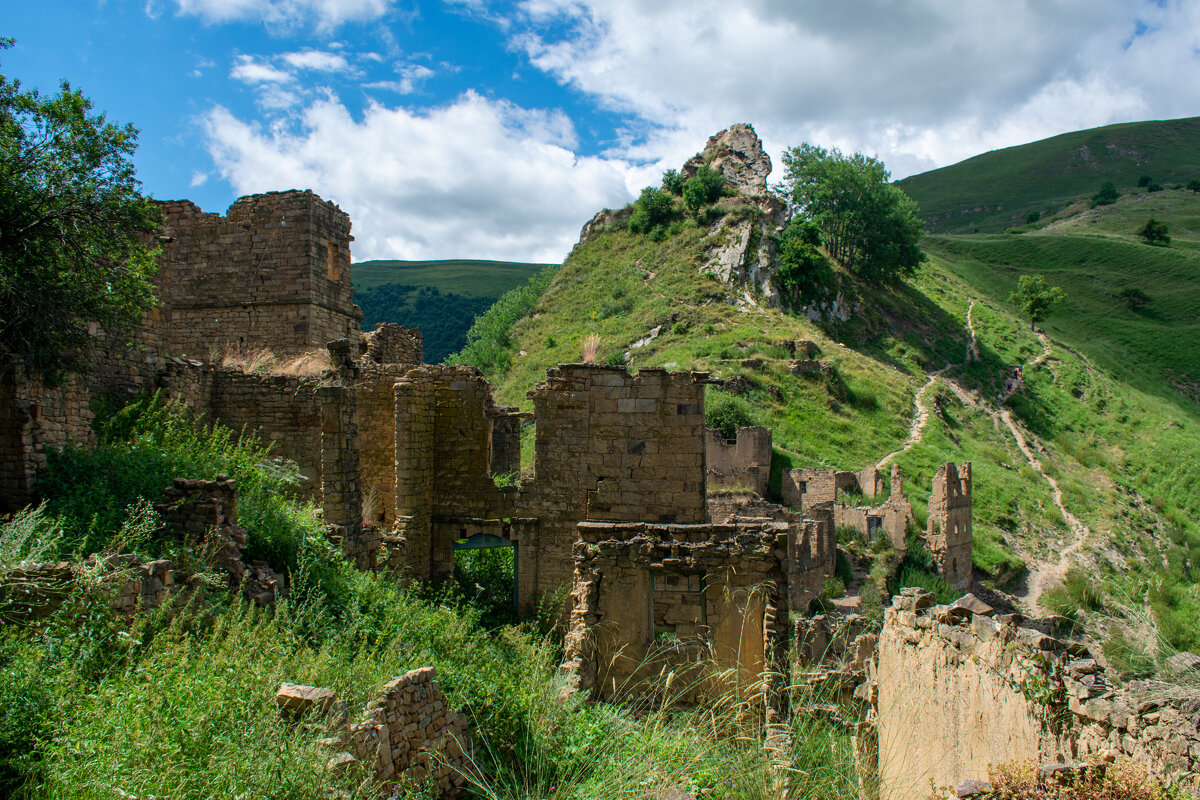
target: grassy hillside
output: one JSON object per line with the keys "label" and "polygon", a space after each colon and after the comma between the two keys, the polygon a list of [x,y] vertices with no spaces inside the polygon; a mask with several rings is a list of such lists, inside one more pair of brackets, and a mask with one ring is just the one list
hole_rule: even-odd
{"label": "grassy hillside", "polygon": [[450,292],[469,297],[496,297],[524,282],[546,265],[529,263],[458,259],[421,261],[376,260],[359,262],[352,265],[353,284],[356,291],[386,284],[407,284],[419,287],[431,286],[446,294]]}
{"label": "grassy hillside", "polygon": [[393,322],[409,328],[419,328],[423,335],[425,360],[429,363],[439,363],[466,344],[466,333],[474,319],[492,305],[499,296],[524,283],[546,265],[476,260],[443,260],[439,261],[365,261],[353,265],[354,300],[363,310],[362,330],[373,330],[379,322]]}
{"label": "grassy hillside", "polygon": [[[1092,632],[1103,636],[1113,620],[1148,612],[1140,653],[1160,637],[1177,648],[1200,645],[1200,598],[1190,567],[1200,562],[1200,483],[1193,466],[1200,458],[1200,414],[1188,387],[1200,377],[1196,308],[1200,296],[1199,201],[1189,193],[1165,191],[1140,203],[1134,198],[1022,234],[927,237],[929,259],[910,283],[893,292],[847,283],[852,319],[823,326],[764,306],[697,271],[709,242],[705,230],[690,227],[660,243],[621,230],[599,234],[574,251],[527,314],[511,326],[507,358],[494,359],[489,374],[503,403],[527,406],[526,393],[553,363],[579,360],[585,336],[599,336],[598,361],[710,371],[725,384],[710,391],[708,405],[734,409],[744,419],[773,427],[777,469],[790,465],[858,469],[896,451],[922,525],[932,474],[943,460],[975,464],[975,565],[1001,580],[1018,575],[1001,588],[1018,596],[1037,596],[1030,585],[1053,573],[1064,549],[1101,581],[1073,581],[1044,595],[1049,608],[1091,619]],[[1048,352],[1006,299],[1020,273],[1042,273],[1065,287],[1070,300],[1045,326],[1053,341]],[[832,369],[825,375],[791,375],[786,341],[814,340]],[[1167,220],[1175,240],[1168,249],[1146,246],[1134,234],[1148,212]],[[918,443],[906,449],[917,391],[928,384],[930,416]],[[1002,406],[995,401],[1015,365],[1028,365],[1024,387]],[[1130,285],[1144,289],[1152,301],[1135,313],[1114,295]],[[968,361],[968,308],[980,356]],[[1027,457],[1001,415],[1005,411],[1031,449]],[[1064,509],[1087,527],[1081,536],[1064,516]],[[1047,478],[1062,490],[1061,509]],[[1022,578],[1022,563],[1034,569]]]}
{"label": "grassy hillside", "polygon": [[1029,213],[1035,211],[1045,216],[1097,192],[1103,182],[1111,181],[1122,191],[1133,189],[1141,176],[1148,175],[1165,187],[1200,177],[1200,117],[1173,120],[1126,123],[1069,133],[1024,145],[989,152],[953,165],[906,178],[897,184],[918,202],[928,232],[943,233],[1000,232],[1009,227],[1024,224]]}

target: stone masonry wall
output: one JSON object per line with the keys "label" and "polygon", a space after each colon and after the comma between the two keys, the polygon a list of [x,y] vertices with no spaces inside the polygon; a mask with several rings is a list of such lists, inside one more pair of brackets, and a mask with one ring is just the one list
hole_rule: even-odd
{"label": "stone masonry wall", "polygon": [[158,284],[162,307],[157,325],[167,343],[168,355],[187,355],[206,359],[225,346],[245,350],[268,346],[284,356],[322,347],[330,340],[358,335],[361,313],[353,303],[350,279],[350,219],[338,207],[309,192],[284,191],[239,198],[223,216],[205,213],[188,200],[159,203],[164,217]]}
{"label": "stone masonry wall", "polygon": [[927,546],[938,565],[939,573],[945,581],[958,590],[969,590],[972,576],[972,481],[971,464],[968,462],[956,467],[952,462],[943,464],[933,479],[926,536]]}
{"label": "stone masonry wall", "polygon": [[0,369],[0,513],[10,513],[23,507],[33,500],[37,482],[46,469],[48,448],[61,447],[71,443],[87,446],[94,443],[95,438],[90,426],[94,414],[89,407],[89,395],[83,382],[77,378],[70,378],[56,388],[46,388],[40,379],[26,377],[19,364]]}
{"label": "stone masonry wall", "polygon": [[970,594],[952,606],[936,606],[932,595],[917,589],[904,589],[886,612],[871,689],[878,734],[878,768],[882,800],[925,800],[931,784],[954,787],[966,779],[987,780],[987,765],[1021,758],[1043,763],[1127,755],[1168,781],[1194,791],[1200,787],[1200,693],[1197,689],[1141,680],[1116,687],[1082,644],[1059,641],[1038,631],[1018,627],[1013,616],[997,617]]}
{"label": "stone masonry wall", "polygon": [[177,478],[164,493],[163,501],[155,504],[155,509],[168,533],[225,573],[231,589],[239,587],[245,575],[245,567],[242,556],[247,540],[247,532],[237,525],[238,509],[238,495],[236,481],[220,476],[214,481]]}
{"label": "stone masonry wall", "polygon": [[770,429],[761,426],[739,427],[734,444],[727,442],[718,430],[705,428],[706,460],[709,488],[746,488],[761,496],[765,496],[769,478],[772,453],[772,438]]}
{"label": "stone masonry wall", "polygon": [[576,525],[583,520],[707,523],[703,398],[707,374],[642,368],[635,377],[622,368],[576,363],[548,370],[547,379],[531,392],[536,423],[534,480],[522,488],[517,515],[539,520],[527,533],[537,553],[536,573],[530,576],[539,595],[571,584],[573,569],[572,546],[577,536]]}
{"label": "stone masonry wall", "polygon": [[787,597],[786,550],[794,538],[787,523],[760,521],[729,524],[664,524],[581,522],[574,550],[575,573],[564,667],[573,677],[575,688],[603,697],[633,694],[657,684],[662,670],[676,671],[682,701],[692,701],[712,686],[712,669],[736,668],[742,687],[757,682],[769,664],[780,663],[786,641]]}

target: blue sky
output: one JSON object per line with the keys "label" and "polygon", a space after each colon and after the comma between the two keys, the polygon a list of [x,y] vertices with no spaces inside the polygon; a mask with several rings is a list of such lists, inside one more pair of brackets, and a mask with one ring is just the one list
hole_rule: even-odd
{"label": "blue sky", "polygon": [[354,258],[475,258],[561,260],[596,209],[624,204],[667,167],[678,166],[713,133],[736,121],[753,123],[777,165],[783,148],[806,141],[879,155],[898,177],[1057,133],[1114,122],[1200,115],[1200,3],[1163,0],[855,0],[511,0],[9,0],[0,30],[18,43],[0,55],[0,72],[47,91],[66,77],[112,118],[141,128],[138,169],[147,192],[158,198],[190,198],[206,210],[221,212],[242,193],[307,187],[347,209],[355,224]]}

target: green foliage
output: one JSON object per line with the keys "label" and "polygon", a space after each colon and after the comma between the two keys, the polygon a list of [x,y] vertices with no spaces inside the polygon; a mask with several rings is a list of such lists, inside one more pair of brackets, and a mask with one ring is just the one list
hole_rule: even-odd
{"label": "green foliage", "polygon": [[895,574],[888,582],[889,594],[896,595],[902,587],[917,587],[933,593],[940,604],[949,604],[958,599],[962,594],[947,583],[938,575],[936,563],[932,555],[916,537],[910,536],[907,543],[907,548]]}
{"label": "green foliage", "polygon": [[672,195],[654,187],[646,187],[636,201],[628,225],[629,232],[649,235],[659,240],[665,235],[667,226],[679,216]]}
{"label": "green foliage", "polygon": [[[85,555],[112,549],[118,543],[129,547],[129,525],[140,504],[157,502],[175,477],[211,479],[223,474],[236,479],[240,495],[239,523],[248,532],[247,560],[263,560],[284,574],[306,569],[325,594],[336,594],[331,563],[337,558],[324,536],[314,507],[293,502],[300,478],[294,464],[271,458],[269,450],[249,433],[240,436],[218,424],[201,430],[182,404],[162,403],[156,395],[127,407],[104,427],[99,445],[92,451],[72,446],[50,455],[48,474],[40,486],[47,514],[55,516],[55,525],[65,533],[58,548],[60,556],[70,553]],[[156,534],[138,544],[136,551],[153,557],[163,554],[176,543]]]}
{"label": "green foliage", "polygon": [[510,367],[514,350],[512,332],[515,325],[531,314],[559,268],[553,265],[545,268],[523,285],[506,293],[481,316],[477,318],[466,334],[467,344],[462,350],[446,359],[447,364],[470,364],[485,371],[502,374]]}
{"label": "green foliage", "polygon": [[[45,98],[36,91],[22,90],[20,82],[0,74],[0,250],[0,349],[21,359],[27,371],[54,381],[87,365],[94,337],[89,328],[96,323],[114,342],[131,329],[155,302],[151,279],[156,270],[156,252],[146,247],[141,236],[155,230],[159,213],[141,193],[133,163],[137,131],[130,125],[120,127],[93,113],[91,100],[64,81],[57,94]],[[0,38],[0,49],[10,47],[13,40]]]}
{"label": "green foliage", "polygon": [[352,270],[353,285],[356,292],[377,286],[396,284],[437,288],[442,294],[455,293],[467,297],[498,297],[525,284],[534,276],[546,268],[550,264],[469,259],[447,259],[419,261],[387,260],[373,260],[354,263]]}
{"label": "green foliage", "polygon": [[1152,178],[1148,175],[1144,174],[1138,179],[1136,186],[1140,188],[1149,186],[1152,182]]}
{"label": "green foliage", "polygon": [[1192,179],[1187,182],[1186,189],[1193,192],[1193,194],[1200,193],[1200,180]]}
{"label": "green foliage", "polygon": [[683,175],[674,169],[668,169],[663,175],[661,187],[663,191],[676,196],[682,196],[686,180]]}
{"label": "green foliage", "polygon": [[825,247],[833,258],[868,281],[880,284],[894,283],[911,274],[924,259],[919,243],[922,225],[918,217],[916,204],[899,188],[889,182],[889,174],[880,160],[858,154],[846,156],[836,149],[829,150],[805,143],[784,153],[784,162],[787,168],[785,182],[795,206],[822,229]]}
{"label": "green foliage", "polygon": [[1030,212],[1025,218],[1026,225],[1031,225],[1037,222],[1041,219],[1041,215],[1040,211],[1035,210]]}
{"label": "green foliage", "polygon": [[467,344],[467,333],[474,319],[487,311],[495,302],[497,298],[484,296],[475,297],[441,291],[435,286],[418,286],[407,284],[383,284],[355,291],[354,300],[363,310],[362,330],[371,331],[381,322],[390,322],[422,331],[424,358],[427,363],[440,363],[449,355],[462,349]]}
{"label": "green foliage", "polygon": [[1148,245],[1166,246],[1170,244],[1171,238],[1168,234],[1168,226],[1164,223],[1152,217],[1146,221],[1142,228],[1138,231],[1138,235],[1142,237]]}
{"label": "green foliage", "polygon": [[482,623],[489,627],[516,621],[516,610],[514,604],[514,584],[516,549],[509,546],[488,549],[460,550],[454,552],[455,568],[455,579],[462,595],[470,600],[472,605],[480,609]]}
{"label": "green foliage", "polygon": [[687,207],[693,213],[714,202],[721,197],[726,185],[726,180],[722,174],[708,166],[704,165],[697,170],[696,174],[683,183],[682,196]]}
{"label": "green foliage", "polygon": [[716,391],[707,394],[705,405],[705,426],[718,430],[727,441],[735,441],[738,427],[750,426],[756,424],[756,416],[753,408],[743,398],[724,392]]}
{"label": "green foliage", "polygon": [[797,217],[792,219],[777,240],[776,278],[781,294],[792,308],[802,308],[827,297],[834,283],[834,274],[826,258],[820,251],[820,228],[814,222]]}
{"label": "green foliage", "polygon": [[1101,186],[1100,190],[1092,196],[1092,202],[1094,206],[1098,206],[1109,205],[1116,202],[1120,195],[1111,181],[1106,181]]}
{"label": "green foliage", "polygon": [[1009,301],[1018,307],[1023,315],[1030,319],[1030,328],[1033,329],[1036,323],[1046,318],[1054,306],[1066,301],[1066,295],[1060,287],[1047,285],[1043,275],[1023,275],[1019,277],[1017,290],[1009,295]]}
{"label": "green foliage", "polygon": [[1118,295],[1130,310],[1136,311],[1147,305],[1151,300],[1150,296],[1139,288],[1135,287],[1130,287],[1122,290]]}

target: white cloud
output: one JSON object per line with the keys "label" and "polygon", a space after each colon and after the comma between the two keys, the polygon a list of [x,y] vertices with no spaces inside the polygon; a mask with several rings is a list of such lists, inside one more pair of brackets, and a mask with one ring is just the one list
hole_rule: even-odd
{"label": "white cloud", "polygon": [[259,22],[275,30],[305,27],[307,23],[319,30],[332,30],[349,22],[367,22],[378,19],[389,11],[391,0],[176,0],[179,15],[199,17],[208,23],[239,21]]}
{"label": "white cloud", "polygon": [[350,72],[350,67],[345,57],[339,54],[316,50],[305,50],[297,52],[286,53],[281,56],[283,60],[293,68],[312,71],[327,72]]}
{"label": "white cloud", "polygon": [[241,55],[236,57],[230,73],[230,77],[250,85],[269,83],[289,83],[294,81],[294,76],[290,72],[276,68],[265,62],[248,55]]}
{"label": "white cloud", "polygon": [[[897,175],[950,163],[988,149],[1025,142],[1069,130],[1150,116],[1181,116],[1200,111],[1200,61],[1196,54],[1200,4],[1085,0],[975,0],[909,0],[905,2],[835,3],[816,0],[602,0],[524,0],[509,40],[545,73],[595,98],[601,105],[652,123],[631,140],[632,154],[672,165],[701,145],[706,136],[738,120],[753,123],[773,153],[806,139],[881,155]],[[1133,37],[1140,20],[1144,34]]]}
{"label": "white cloud", "polygon": [[414,93],[420,89],[421,84],[436,73],[433,70],[423,65],[401,65],[396,70],[401,77],[397,80],[383,80],[363,84],[362,88],[373,89],[382,89],[405,95]]}
{"label": "white cloud", "polygon": [[467,257],[556,261],[565,256],[583,224],[601,207],[623,205],[646,178],[643,172],[618,159],[577,156],[572,150],[576,137],[570,121],[559,111],[530,110],[468,92],[446,105],[420,110],[372,105],[356,120],[335,97],[314,102],[304,110],[299,130],[265,129],[217,106],[205,118],[210,150],[220,175],[240,194],[288,188],[310,188],[348,210],[355,226],[354,258],[434,258]]}
{"label": "white cloud", "polygon": [[189,185],[192,188],[200,187],[206,183],[209,177],[208,173],[198,170],[193,172]]}

